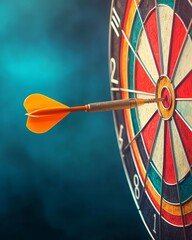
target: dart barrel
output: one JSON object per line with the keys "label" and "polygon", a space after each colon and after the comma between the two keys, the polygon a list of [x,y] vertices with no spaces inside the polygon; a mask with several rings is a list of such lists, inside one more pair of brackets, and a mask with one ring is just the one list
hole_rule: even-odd
{"label": "dart barrel", "polygon": [[135,108],[142,105],[146,103],[152,103],[163,100],[161,99],[126,99],[122,100],[117,100],[113,101],[101,102],[89,104],[87,106],[87,112],[97,112],[106,111],[117,110],[128,109]]}

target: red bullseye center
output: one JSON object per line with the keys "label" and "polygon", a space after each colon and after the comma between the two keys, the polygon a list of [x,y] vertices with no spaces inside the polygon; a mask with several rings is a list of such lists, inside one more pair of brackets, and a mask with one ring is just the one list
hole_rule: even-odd
{"label": "red bullseye center", "polygon": [[168,88],[166,87],[165,86],[162,90],[161,94],[162,98],[164,98],[163,102],[162,103],[164,108],[166,109],[170,109],[172,103],[171,94]]}

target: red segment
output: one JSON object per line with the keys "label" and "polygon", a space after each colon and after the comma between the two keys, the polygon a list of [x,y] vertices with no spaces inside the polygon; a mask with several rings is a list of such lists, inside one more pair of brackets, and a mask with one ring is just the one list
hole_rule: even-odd
{"label": "red segment", "polygon": [[[164,210],[162,208],[162,217],[163,217],[171,223],[178,226],[183,226],[183,222],[182,215],[177,216],[175,215],[170,214]],[[186,224],[190,224],[191,223],[190,220],[186,219]]]}
{"label": "red segment", "polygon": [[176,124],[177,128],[179,132],[180,137],[183,144],[184,149],[190,165],[192,166],[192,132],[183,121],[179,115],[175,112],[174,117]]}
{"label": "red segment", "polygon": [[142,134],[144,141],[148,154],[149,155],[151,154],[152,148],[154,141],[155,135],[158,125],[160,119],[160,115],[156,112],[155,116],[154,114],[153,116],[145,127],[142,132]]}
{"label": "red segment", "polygon": [[165,121],[165,130],[164,147],[164,179],[166,183],[172,184],[176,184],[176,177],[175,173],[174,162],[172,148],[171,138],[170,133],[170,129],[167,121]]}
{"label": "red segment", "polygon": [[160,61],[160,51],[158,37],[158,33],[156,17],[156,10],[152,11],[145,23],[145,27],[149,41],[154,57],[157,67],[159,74],[161,75],[162,73]]}
{"label": "red segment", "polygon": [[175,94],[176,92],[176,98],[192,98],[192,70],[180,84],[176,89]]}
{"label": "red segment", "polygon": [[169,60],[168,75],[171,80],[173,73],[173,72],[176,62],[178,56],[181,48],[182,46],[183,41],[186,34],[186,30],[183,23],[181,21],[179,17],[175,14],[174,16],[173,25],[172,35],[171,39],[170,50]]}
{"label": "red segment", "polygon": [[155,87],[150,79],[141,65],[138,60],[136,60],[135,65],[135,70],[136,68],[135,75],[135,90],[141,91],[149,93],[153,93],[154,95],[155,91]]}
{"label": "red segment", "polygon": [[190,213],[185,215],[184,218],[184,224],[187,225],[191,224],[192,222],[192,212]]}

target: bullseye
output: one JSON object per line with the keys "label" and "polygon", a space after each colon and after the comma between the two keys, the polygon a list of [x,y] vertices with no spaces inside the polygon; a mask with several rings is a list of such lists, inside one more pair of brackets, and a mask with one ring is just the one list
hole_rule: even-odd
{"label": "bullseye", "polygon": [[158,102],[157,104],[159,113],[165,121],[171,118],[174,112],[175,108],[175,95],[173,87],[170,80],[167,76],[161,76],[158,81],[157,83],[156,90],[156,97],[159,98],[163,98],[165,99],[161,102]]}
{"label": "bullseye", "polygon": [[162,90],[162,94],[161,95],[163,99],[164,99],[162,103],[165,109],[170,109],[172,103],[171,94],[168,88],[166,87],[165,86]]}

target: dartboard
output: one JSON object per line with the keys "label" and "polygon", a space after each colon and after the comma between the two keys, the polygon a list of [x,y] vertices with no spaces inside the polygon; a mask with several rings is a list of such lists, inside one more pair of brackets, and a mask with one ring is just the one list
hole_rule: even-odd
{"label": "dartboard", "polygon": [[184,239],[192,239],[192,109],[192,26],[192,4],[190,0],[113,0],[111,6],[109,44],[110,82],[112,99],[145,98],[162,98],[160,102],[141,106],[137,108],[114,111],[114,118],[117,137],[124,170],[138,211],[145,225],[153,239],[179,240]]}

